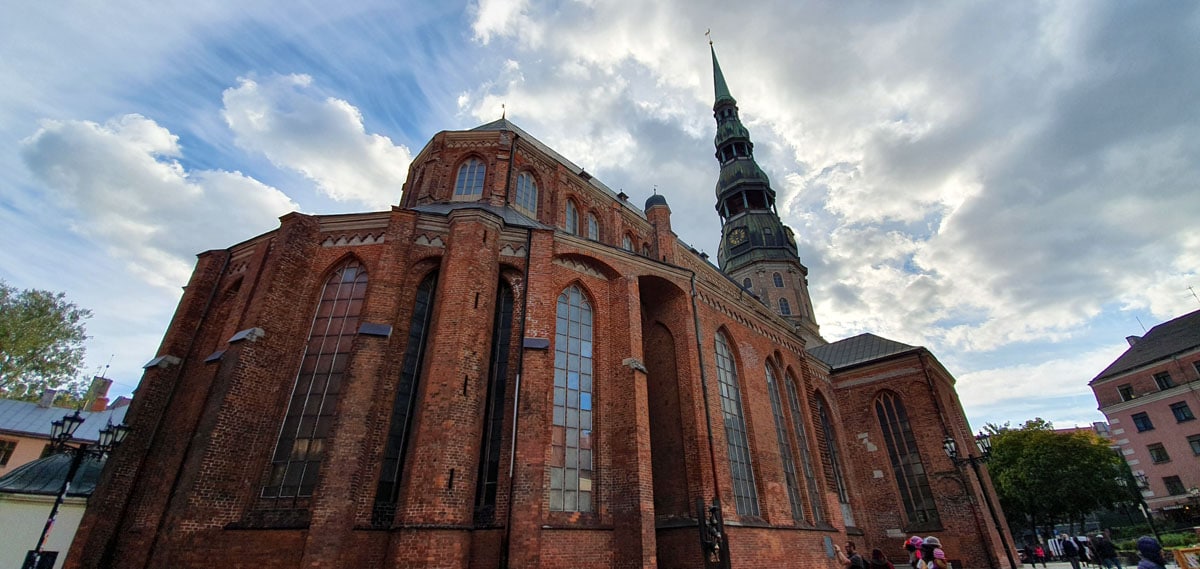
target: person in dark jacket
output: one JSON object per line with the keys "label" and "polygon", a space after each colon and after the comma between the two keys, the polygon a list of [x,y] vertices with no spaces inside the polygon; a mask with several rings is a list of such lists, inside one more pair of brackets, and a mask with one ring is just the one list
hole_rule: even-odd
{"label": "person in dark jacket", "polygon": [[1103,534],[1097,534],[1092,542],[1095,554],[1102,566],[1106,569],[1124,569],[1121,565],[1115,544]]}
{"label": "person in dark jacket", "polygon": [[1079,549],[1074,539],[1068,536],[1060,536],[1062,551],[1062,555],[1071,565],[1072,569],[1080,569]]}
{"label": "person in dark jacket", "polygon": [[1165,569],[1166,561],[1163,555],[1163,551],[1160,544],[1155,538],[1148,536],[1141,536],[1136,543],[1138,552],[1141,559],[1137,565],[1138,569]]}

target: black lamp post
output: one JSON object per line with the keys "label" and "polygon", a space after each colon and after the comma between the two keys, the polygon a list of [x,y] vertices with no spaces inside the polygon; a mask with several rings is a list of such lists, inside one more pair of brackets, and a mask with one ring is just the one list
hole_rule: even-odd
{"label": "black lamp post", "polygon": [[47,520],[35,549],[29,552],[21,569],[40,569],[40,562],[43,555],[43,548],[56,520],[59,509],[66,497],[71,483],[84,459],[90,457],[99,459],[111,452],[124,440],[130,430],[126,424],[114,425],[109,422],[106,427],[100,430],[97,442],[93,445],[83,444],[76,446],[70,445],[76,431],[85,420],[77,409],[73,414],[66,415],[60,420],[52,421],[49,453],[70,453],[72,458],[68,471]]}
{"label": "black lamp post", "polygon": [[1011,569],[1017,569],[1017,565],[1005,535],[1004,527],[998,516],[987,491],[987,487],[982,478],[979,465],[986,462],[990,459],[992,448],[990,435],[980,432],[975,438],[976,445],[980,454],[972,457],[968,452],[967,456],[960,458],[956,440],[948,434],[943,441],[943,449],[957,468],[965,464],[970,464],[980,485],[983,494],[984,502],[995,525]]}

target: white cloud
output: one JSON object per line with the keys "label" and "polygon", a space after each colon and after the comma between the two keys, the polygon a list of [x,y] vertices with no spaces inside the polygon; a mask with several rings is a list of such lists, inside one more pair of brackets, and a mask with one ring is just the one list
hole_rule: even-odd
{"label": "white cloud", "polygon": [[45,121],[36,133],[22,141],[22,156],[27,166],[40,181],[55,192],[54,198],[68,211],[75,231],[101,244],[143,280],[159,286],[176,287],[187,282],[196,252],[223,246],[272,228],[280,215],[296,208],[296,204],[280,192],[240,173],[220,171],[187,171],[176,159],[183,155],[176,136],[143,115],[131,114],[100,124],[88,121]]}
{"label": "white cloud", "polygon": [[237,143],[248,150],[262,153],[278,167],[294,170],[313,180],[321,191],[334,200],[357,202],[379,210],[398,202],[411,158],[410,150],[402,145],[396,145],[386,136],[366,133],[360,111],[347,101],[321,95],[308,75],[273,76],[261,81],[240,77],[238,86],[224,91],[224,118],[236,136]]}

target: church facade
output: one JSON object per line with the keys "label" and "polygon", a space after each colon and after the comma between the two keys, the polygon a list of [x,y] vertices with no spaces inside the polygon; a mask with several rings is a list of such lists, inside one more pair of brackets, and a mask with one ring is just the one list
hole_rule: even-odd
{"label": "church facade", "polygon": [[794,233],[779,220],[769,180],[754,160],[753,145],[714,56],[718,212],[722,220],[719,268],[675,237],[668,200],[656,194],[641,209],[504,118],[471,130],[437,133],[413,161],[400,203],[389,211],[342,215],[285,215],[275,230],[226,249],[202,252],[157,357],[149,363],[127,419],[134,429],[104,474],[70,552],[67,567],[441,568],[838,567],[831,545],[854,541],[865,554],[877,546],[899,565],[908,560],[900,544],[910,535],[938,535],[949,556],[967,567],[1014,568],[1012,547],[988,481],[956,466],[941,449],[947,435],[966,449],[973,438],[949,373],[928,350],[865,334],[830,344],[820,335]]}

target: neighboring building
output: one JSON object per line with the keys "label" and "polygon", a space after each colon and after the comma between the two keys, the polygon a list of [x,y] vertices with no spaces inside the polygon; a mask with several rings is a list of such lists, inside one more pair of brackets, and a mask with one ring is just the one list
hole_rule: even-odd
{"label": "neighboring building", "polygon": [[1200,409],[1200,310],[1152,327],[1143,337],[1128,336],[1129,349],[1090,382],[1101,412],[1108,418],[1112,436],[1135,475],[1144,475],[1149,486],[1142,491],[1147,505],[1159,516],[1175,519],[1185,518],[1185,508],[1196,505],[1196,495],[1200,493],[1200,421],[1195,421]]}
{"label": "neighboring building", "polygon": [[[51,406],[56,394],[55,390],[48,390],[38,402],[0,399],[0,477],[22,465],[45,456],[50,437],[51,423],[75,411],[71,409]],[[80,411],[85,420],[76,433],[76,439],[85,442],[95,442],[99,432],[110,421],[115,425],[123,422],[129,399],[121,398],[106,410],[107,397],[100,393],[89,409]]]}
{"label": "neighboring building", "polygon": [[[906,559],[900,543],[910,534],[939,535],[951,557],[972,568],[1010,567],[1011,543],[984,493],[991,483],[953,465],[941,448],[947,434],[964,449],[975,446],[950,375],[927,350],[866,334],[828,344],[820,335],[794,237],[778,218],[770,185],[714,57],[716,148],[721,170],[715,194],[722,222],[721,269],[675,237],[666,197],[654,194],[642,210],[504,118],[471,130],[440,132],[414,157],[399,205],[386,212],[318,216],[287,214],[278,229],[231,247],[202,253],[157,356],[148,365],[129,417],[133,430],[106,470],[72,547],[68,567],[339,567],[570,568],[651,567],[835,567],[831,544],[855,540],[865,552],[879,546],[898,563]],[[716,497],[725,523],[719,563],[710,563],[700,538],[704,510]]]}
{"label": "neighboring building", "polygon": [[[5,528],[0,534],[0,566],[13,568],[21,567],[29,551],[35,548],[40,538],[47,517],[59,493],[73,458],[68,454],[55,454],[25,464],[0,477],[0,528]],[[87,458],[82,462],[58,511],[53,528],[43,548],[43,556],[51,555],[56,558],[54,565],[55,569],[63,567],[67,552],[85,510],[88,496],[92,494],[104,464],[104,459]]]}

